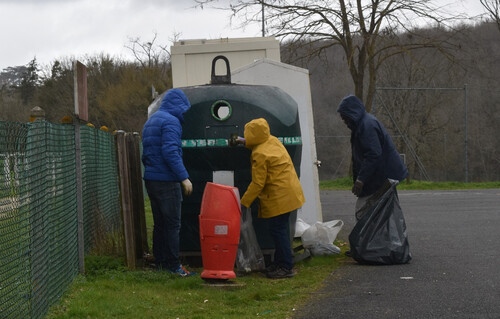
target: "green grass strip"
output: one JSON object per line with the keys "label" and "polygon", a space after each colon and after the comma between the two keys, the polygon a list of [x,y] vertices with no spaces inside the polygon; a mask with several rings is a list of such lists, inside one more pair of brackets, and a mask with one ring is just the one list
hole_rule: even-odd
{"label": "green grass strip", "polygon": [[[86,258],[87,275],[78,277],[58,305],[52,308],[47,318],[191,318],[252,318],[261,316],[267,318],[288,318],[292,316],[295,309],[304,305],[311,296],[312,292],[317,291],[331,272],[335,270],[345,259],[344,255],[315,257],[301,262],[295,267],[297,274],[293,278],[273,280],[266,278],[262,273],[253,273],[232,280],[244,287],[228,289],[210,287],[198,276],[180,278],[168,273],[149,270],[128,271],[122,266],[123,261],[108,257],[96,257]],[[202,269],[193,269],[199,273]]]}
{"label": "green grass strip", "polygon": [[[403,180],[398,186],[398,190],[446,190],[469,189],[479,189],[500,188],[500,182],[465,183],[463,182],[434,182],[411,180],[412,181]],[[337,179],[320,181],[320,190],[351,190],[353,184],[352,177],[344,177]]]}

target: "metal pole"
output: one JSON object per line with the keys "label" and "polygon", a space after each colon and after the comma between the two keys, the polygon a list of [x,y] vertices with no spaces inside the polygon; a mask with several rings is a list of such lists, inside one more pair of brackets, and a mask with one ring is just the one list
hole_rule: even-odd
{"label": "metal pole", "polygon": [[262,17],[262,37],[265,37],[265,29],[264,14],[264,3],[262,3],[262,11],[261,9]]}
{"label": "metal pole", "polygon": [[79,270],[80,274],[85,274],[84,251],[84,229],[83,206],[83,190],[82,173],[81,150],[80,120],[77,118],[75,122],[75,154],[76,176],[76,193],[77,215],[77,229],[78,251]]}
{"label": "metal pole", "polygon": [[447,135],[445,134],[443,134],[444,152],[444,161],[446,169],[445,170],[445,179],[446,181],[448,177],[448,173],[447,156]]}
{"label": "metal pole", "polygon": [[464,112],[465,120],[464,118],[465,126],[464,140],[465,156],[465,183],[468,183],[468,107],[467,103],[468,105],[467,99],[468,101],[467,90],[467,84],[464,84],[464,97],[465,101],[464,106],[465,110]]}

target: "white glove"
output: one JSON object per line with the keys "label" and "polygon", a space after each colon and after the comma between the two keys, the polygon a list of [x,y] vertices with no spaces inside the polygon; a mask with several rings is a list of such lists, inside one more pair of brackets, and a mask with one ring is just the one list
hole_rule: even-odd
{"label": "white glove", "polygon": [[193,187],[191,181],[188,179],[186,179],[181,182],[181,183],[183,190],[184,194],[187,196],[191,195],[192,191],[193,191]]}

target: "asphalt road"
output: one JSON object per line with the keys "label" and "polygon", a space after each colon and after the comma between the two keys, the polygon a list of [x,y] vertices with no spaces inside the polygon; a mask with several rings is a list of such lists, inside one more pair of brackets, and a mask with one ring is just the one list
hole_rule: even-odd
{"label": "asphalt road", "polygon": [[[312,301],[295,312],[294,318],[457,318],[500,318],[500,189],[484,190],[426,191],[398,191],[401,206],[406,220],[410,249],[413,259],[408,265],[372,266],[360,265],[353,261],[333,272],[326,280],[322,289],[312,295]],[[323,221],[342,219],[345,224],[337,238],[348,241],[348,236],[355,222],[353,211],[355,197],[348,191],[321,191]]]}

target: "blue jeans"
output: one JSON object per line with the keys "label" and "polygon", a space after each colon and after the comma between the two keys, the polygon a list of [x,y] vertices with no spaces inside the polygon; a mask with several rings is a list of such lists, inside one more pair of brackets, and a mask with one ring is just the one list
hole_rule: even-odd
{"label": "blue jeans", "polygon": [[270,226],[271,237],[273,238],[275,246],[274,263],[278,265],[287,269],[293,269],[293,258],[292,254],[290,237],[289,232],[289,222],[290,212],[284,214],[269,218]]}
{"label": "blue jeans", "polygon": [[179,237],[181,225],[181,211],[182,197],[181,186],[179,182],[169,182],[163,181],[145,180],[145,184],[150,200],[152,211],[154,224],[153,231],[153,254],[155,258],[155,263],[158,268],[165,269],[172,271],[176,271],[180,265],[179,254]]}

